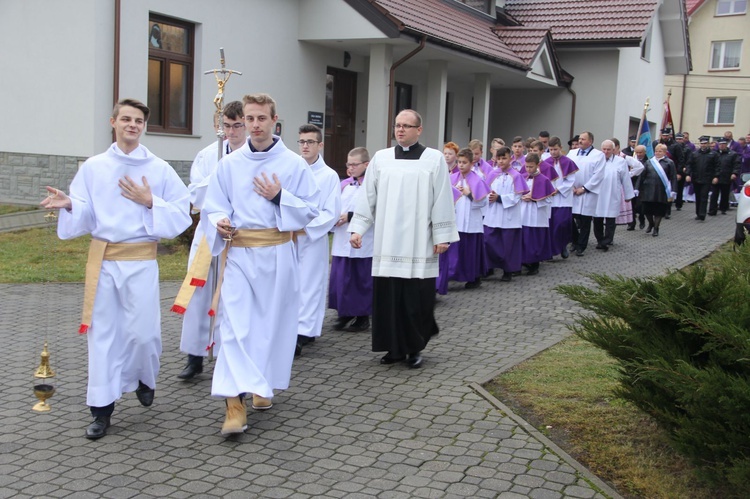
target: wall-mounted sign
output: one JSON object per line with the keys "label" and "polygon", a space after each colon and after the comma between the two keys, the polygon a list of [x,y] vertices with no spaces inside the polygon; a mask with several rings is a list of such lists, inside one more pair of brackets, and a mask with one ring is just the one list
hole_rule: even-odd
{"label": "wall-mounted sign", "polygon": [[323,113],[310,111],[308,113],[308,123],[315,125],[321,128],[324,128]]}

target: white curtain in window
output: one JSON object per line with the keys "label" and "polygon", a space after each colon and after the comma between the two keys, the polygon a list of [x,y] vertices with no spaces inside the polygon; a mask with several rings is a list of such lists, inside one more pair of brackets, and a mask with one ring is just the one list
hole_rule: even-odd
{"label": "white curtain in window", "polygon": [[735,98],[723,98],[719,100],[719,108],[718,119],[717,123],[728,124],[734,123]]}
{"label": "white curtain in window", "polygon": [[729,41],[725,42],[725,46],[724,61],[723,68],[739,68],[740,64],[741,41]]}

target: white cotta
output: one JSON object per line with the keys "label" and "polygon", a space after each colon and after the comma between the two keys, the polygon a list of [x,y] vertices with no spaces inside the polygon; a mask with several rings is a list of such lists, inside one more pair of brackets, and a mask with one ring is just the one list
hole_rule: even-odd
{"label": "white cotta", "polygon": [[[455,203],[456,221],[457,231],[465,233],[483,233],[483,215],[488,203],[488,197],[486,196],[480,201],[473,200],[463,194]],[[459,183],[465,186],[467,182],[463,179],[459,179]]]}
{"label": "white cotta", "polygon": [[563,177],[559,161],[555,161],[554,166],[555,170],[559,177],[552,182],[558,193],[552,198],[552,208],[572,207],[574,195],[571,193],[575,182],[575,174],[571,174],[566,177]]}
{"label": "white cotta", "polygon": [[358,197],[355,213],[349,227],[350,232],[364,234],[374,225],[373,277],[433,278],[438,276],[438,255],[434,253],[434,244],[458,241],[459,237],[456,227],[453,197],[447,165],[441,152],[427,147],[418,160],[395,160],[395,147],[376,152],[369,164],[363,187],[364,193]]}
{"label": "white cotta", "polygon": [[573,197],[572,213],[587,216],[596,216],[596,208],[598,201],[598,189],[595,187],[598,181],[595,177],[604,168],[605,156],[603,152],[593,148],[588,155],[580,156],[578,154],[579,149],[573,149],[567,155],[578,165],[578,170],[575,175],[574,188],[577,188],[585,186],[588,190],[584,193]]}
{"label": "white cotta", "polygon": [[[155,242],[176,237],[190,225],[188,189],[171,166],[151,153],[142,144],[127,156],[114,143],[106,152],[88,159],[78,171],[70,186],[71,211],[60,210],[58,234],[61,239],[68,239],[87,234],[101,240],[113,243]],[[125,393],[137,389],[139,380],[152,388],[156,386],[161,350],[161,336],[158,265],[155,260],[142,261],[103,261],[96,294],[92,322],[87,334],[89,366],[87,405],[101,408],[113,403]],[[118,181],[126,176],[141,185],[144,176],[151,189],[153,204],[151,209],[123,197]]]}
{"label": "white cotta", "polygon": [[597,194],[597,204],[594,216],[605,218],[616,218],[620,213],[623,199],[628,200],[634,197],[633,187],[631,182],[627,164],[625,160],[618,156],[613,156],[605,161],[605,165],[600,174],[596,178],[591,180],[592,185],[596,181],[595,187]]}
{"label": "white cotta", "polygon": [[[233,397],[241,393],[251,393],[271,398],[275,389],[286,389],[289,384],[298,324],[299,304],[299,269],[295,244],[291,242],[266,247],[234,248],[229,249],[218,312],[221,317],[218,332],[222,344],[213,373],[212,396]],[[281,232],[300,230],[317,216],[319,191],[312,172],[304,159],[288,149],[278,137],[271,150],[254,152],[246,145],[222,159],[209,183],[201,215],[214,229],[219,221],[227,217],[236,229],[259,229],[278,228]],[[276,174],[282,186],[279,206],[254,191],[253,178],[262,178],[263,172],[270,181]],[[226,244],[216,230],[207,230],[206,237],[213,254],[218,255]]]}
{"label": "white cotta", "polygon": [[[545,198],[537,201],[521,201],[521,222],[523,227],[549,227],[549,220],[553,196],[549,196]],[[533,192],[533,187],[534,177],[529,177],[526,181],[528,189]]]}
{"label": "white cotta", "polygon": [[493,203],[489,203],[486,212],[484,220],[484,225],[494,228],[521,228],[521,202],[522,193],[516,192],[514,177],[520,174],[511,168],[507,174],[502,173],[495,178],[492,183],[491,188],[498,196],[497,200]]}
{"label": "white cotta", "polygon": [[306,235],[298,237],[297,246],[300,269],[300,309],[298,335],[310,337],[320,337],[324,318],[327,293],[329,262],[329,240],[328,235],[338,219],[341,208],[340,180],[337,173],[324,162],[323,158],[319,156],[316,162],[310,166],[320,191],[318,208],[319,214],[305,228]]}
{"label": "white cotta", "polygon": [[[347,222],[333,229],[332,247],[331,252],[332,256],[352,258],[368,258],[373,256],[374,231],[367,231],[362,237],[362,244],[361,248],[356,249],[351,246],[350,239],[349,223]],[[354,212],[357,196],[364,191],[361,184],[350,182],[343,180],[342,185],[346,182],[341,193],[341,215],[347,215]]]}

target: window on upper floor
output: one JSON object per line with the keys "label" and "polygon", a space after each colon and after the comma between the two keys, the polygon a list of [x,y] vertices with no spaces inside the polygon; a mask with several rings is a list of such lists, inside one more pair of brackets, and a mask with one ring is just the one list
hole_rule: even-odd
{"label": "window on upper floor", "polygon": [[705,124],[718,125],[730,125],[734,124],[735,115],[736,97],[723,97],[719,98],[708,98],[707,100],[706,117]]}
{"label": "window on upper floor", "polygon": [[192,134],[192,102],[194,55],[194,40],[195,24],[152,14],[149,18],[149,32],[148,45],[149,49],[148,72],[148,105],[151,110],[148,126],[148,131],[178,134]]}
{"label": "window on upper floor", "polygon": [[466,5],[482,12],[490,15],[494,15],[495,0],[457,0],[457,1]]}
{"label": "window on upper floor", "polygon": [[728,15],[745,14],[747,9],[747,0],[717,0],[716,15],[719,16]]}
{"label": "window on upper floor", "polygon": [[740,67],[741,52],[742,44],[742,40],[736,40],[732,41],[724,41],[712,42],[710,68],[712,70],[735,69]]}

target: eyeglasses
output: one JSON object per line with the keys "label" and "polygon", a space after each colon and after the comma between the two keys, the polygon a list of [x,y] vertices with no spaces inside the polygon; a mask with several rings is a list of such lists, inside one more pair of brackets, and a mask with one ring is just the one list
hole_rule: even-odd
{"label": "eyeglasses", "polygon": [[360,162],[358,163],[347,163],[345,166],[349,168],[353,168],[365,163],[366,162]]}
{"label": "eyeglasses", "polygon": [[397,129],[406,130],[414,128],[419,128],[419,125],[403,124],[394,124],[394,128]]}
{"label": "eyeglasses", "polygon": [[239,130],[246,127],[244,123],[237,123],[231,124],[227,123],[223,123],[224,130],[225,129],[232,129]]}
{"label": "eyeglasses", "polygon": [[301,146],[309,146],[311,145],[320,143],[320,141],[312,140],[298,140],[297,143]]}

